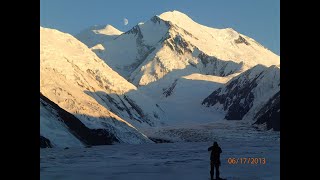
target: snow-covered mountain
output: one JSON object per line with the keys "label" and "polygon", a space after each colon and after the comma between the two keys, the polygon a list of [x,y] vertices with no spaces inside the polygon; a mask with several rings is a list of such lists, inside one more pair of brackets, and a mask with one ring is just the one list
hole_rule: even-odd
{"label": "snow-covered mountain", "polygon": [[40,93],[40,147],[46,148],[47,147],[67,147],[74,146],[95,145],[99,145],[112,144],[120,141],[110,132],[106,129],[89,129],[77,118],[75,116],[64,110],[47,98]]}
{"label": "snow-covered mountain", "polygon": [[85,44],[90,48],[91,48],[97,45],[114,39],[123,33],[123,32],[117,29],[111,25],[107,24],[108,25],[96,25],[88,28],[82,31],[78,34],[75,37],[79,40]]}
{"label": "snow-covered mountain", "polygon": [[182,70],[189,66],[193,67],[192,72],[197,73],[219,76],[227,76],[236,72],[241,72],[258,64],[262,64],[267,66],[280,64],[280,57],[265,48],[254,40],[229,28],[225,29],[217,29],[204,26],[195,22],[185,14],[177,11],[171,11],[153,17],[148,21],[144,23],[140,23],[128,31],[122,34],[113,40],[101,43],[106,49],[99,51],[98,55],[117,72],[134,84],[141,86],[154,82],[175,70]]}
{"label": "snow-covered mountain", "polygon": [[82,122],[87,127],[91,129],[107,129],[114,134],[120,142],[129,143],[137,143],[150,142],[150,140],[139,131],[133,129],[146,126],[156,126],[166,116],[159,106],[151,99],[138,91],[136,87],[127,81],[109,67],[100,59],[85,45],[71,35],[54,30],[40,27],[40,89],[41,93],[62,108],[72,114]]}
{"label": "snow-covered mountain", "polygon": [[102,43],[110,41],[114,39],[123,33],[123,32],[117,29],[111,25],[107,24],[108,25],[98,25],[92,26],[82,31],[76,35],[75,36],[76,38],[85,44],[95,53],[100,57],[105,49],[105,48],[102,44]]}
{"label": "snow-covered mountain", "polygon": [[[214,91],[211,95],[204,99],[203,104],[214,109],[225,113],[225,119],[230,120],[240,120],[245,119],[256,120],[259,125],[268,121],[270,121],[263,117],[265,113],[269,113],[271,117],[271,115],[280,111],[280,67],[274,65],[274,66],[267,67],[262,65],[258,65],[244,72],[237,76],[232,79],[222,87]],[[267,122],[269,129],[274,126]],[[275,126],[277,130],[279,129],[278,126]]]}
{"label": "snow-covered mountain", "polygon": [[[174,140],[173,134],[180,133],[190,135],[188,129],[196,127],[214,127],[209,124],[223,119],[234,120],[242,120],[249,125],[270,129],[279,130],[280,94],[280,57],[268,50],[252,39],[229,28],[225,29],[217,29],[204,26],[195,22],[186,15],[176,10],[152,17],[149,21],[137,25],[130,30],[123,33],[109,25],[91,27],[78,34],[77,39],[69,34],[50,29],[40,27],[40,91],[53,105],[43,105],[48,101],[40,100],[42,123],[40,139],[44,147],[55,146],[82,146],[88,144],[70,129],[61,116],[56,116],[60,111],[71,116],[89,132],[99,130],[113,140],[104,140],[104,143],[149,143],[153,140],[162,141],[160,136],[175,131],[168,140]],[[201,142],[202,136],[198,138],[189,137]]]}

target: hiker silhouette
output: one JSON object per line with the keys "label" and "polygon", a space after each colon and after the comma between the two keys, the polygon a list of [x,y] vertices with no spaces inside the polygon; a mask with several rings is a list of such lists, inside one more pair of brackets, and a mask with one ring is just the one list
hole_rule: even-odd
{"label": "hiker silhouette", "polygon": [[214,174],[214,169],[216,169],[216,179],[220,179],[220,174],[219,167],[221,164],[220,157],[220,153],[221,155],[222,151],[217,142],[215,142],[214,141],[213,146],[212,146],[208,148],[208,151],[211,151],[210,162],[210,170],[211,180],[213,180]]}

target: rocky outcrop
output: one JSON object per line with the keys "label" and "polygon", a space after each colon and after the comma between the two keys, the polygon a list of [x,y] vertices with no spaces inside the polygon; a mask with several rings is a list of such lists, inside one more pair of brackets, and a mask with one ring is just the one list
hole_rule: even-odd
{"label": "rocky outcrop", "polygon": [[52,144],[51,144],[50,140],[40,135],[40,148],[52,148]]}

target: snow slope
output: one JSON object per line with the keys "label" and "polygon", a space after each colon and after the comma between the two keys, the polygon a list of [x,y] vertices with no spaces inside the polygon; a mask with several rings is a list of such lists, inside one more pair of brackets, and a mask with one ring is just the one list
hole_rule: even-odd
{"label": "snow slope", "polygon": [[85,44],[90,48],[98,44],[100,44],[104,42],[112,40],[122,34],[124,32],[122,32],[111,25],[107,24],[109,25],[96,25],[88,28],[82,31],[75,36],[76,38]]}
{"label": "snow slope", "polygon": [[[254,119],[256,122],[253,124],[261,125],[259,124],[265,125],[265,129],[269,130],[270,129],[277,130],[275,131],[280,131],[280,91],[267,101],[264,106],[262,106],[258,112],[258,113],[255,114]],[[260,126],[259,126],[257,127],[262,127]]]}
{"label": "snow slope", "polygon": [[105,129],[90,129],[85,126],[81,121],[71,114],[64,110],[44,96],[40,92],[40,141],[45,138],[45,141],[48,141],[46,147],[81,147],[85,145],[104,145],[118,143],[119,141],[112,132],[109,132]]}
{"label": "snow slope", "polygon": [[[162,121],[162,127],[155,127],[154,131],[158,128],[165,127],[179,126],[180,127],[197,125],[203,123],[208,123],[217,120],[223,119],[223,114],[204,107],[201,104],[202,100],[208,96],[209,96],[213,89],[217,89],[227,82],[227,81],[233,77],[233,76],[222,77],[210,75],[205,75],[197,73],[188,74],[190,72],[187,68],[181,71],[175,71],[169,74],[163,78],[156,81],[145,86],[139,87],[139,90],[156,101],[166,113],[167,117],[167,120]],[[148,135],[152,136],[151,131]]]}
{"label": "snow slope", "polygon": [[163,20],[171,22],[180,28],[192,34],[192,36],[184,36],[186,40],[191,42],[202,51],[210,56],[214,56],[219,59],[226,60],[231,60],[237,62],[245,61],[243,62],[249,65],[247,66],[252,66],[258,64],[262,64],[267,66],[280,64],[279,56],[278,56],[265,48],[254,40],[242,34],[241,34],[230,28],[222,29],[218,29],[204,26],[195,22],[185,14],[178,11],[170,11],[164,13],[159,16]]}
{"label": "snow slope", "polygon": [[258,64],[268,66],[280,64],[280,57],[267,49],[252,39],[229,28],[225,29],[217,29],[204,26],[197,23],[183,13],[176,11],[171,11],[153,17],[148,21],[144,23],[140,23],[128,31],[122,34],[113,40],[101,43],[107,49],[99,51],[99,56],[116,71],[135,85],[143,86],[160,79],[172,71],[184,69],[190,66],[194,67],[198,73],[220,76],[227,76],[236,72],[242,72]]}
{"label": "snow slope", "polygon": [[57,111],[50,107],[46,107],[47,103],[43,102],[40,98],[40,135],[50,140],[51,144],[55,147],[69,147],[71,146],[76,147],[83,146],[83,145],[80,140],[79,140],[71,134],[65,124],[60,121],[57,120]]}
{"label": "snow slope", "polygon": [[105,128],[114,133],[120,142],[129,143],[135,143],[150,142],[150,140],[138,131],[135,127],[142,126],[151,126],[160,122],[164,112],[150,99],[137,91],[135,86],[127,81],[109,67],[100,59],[85,45],[70,35],[59,31],[40,27],[40,91],[47,97],[62,108],[73,114],[89,128]]}

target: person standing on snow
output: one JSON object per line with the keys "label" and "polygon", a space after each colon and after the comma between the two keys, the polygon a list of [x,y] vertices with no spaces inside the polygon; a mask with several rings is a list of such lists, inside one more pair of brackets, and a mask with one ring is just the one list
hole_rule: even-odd
{"label": "person standing on snow", "polygon": [[212,146],[208,148],[208,151],[211,151],[210,162],[210,170],[211,180],[213,180],[214,172],[214,167],[216,170],[216,179],[220,179],[219,175],[220,177],[219,167],[221,164],[220,157],[220,153],[221,155],[222,151],[217,142],[215,142],[214,141],[213,146]]}

